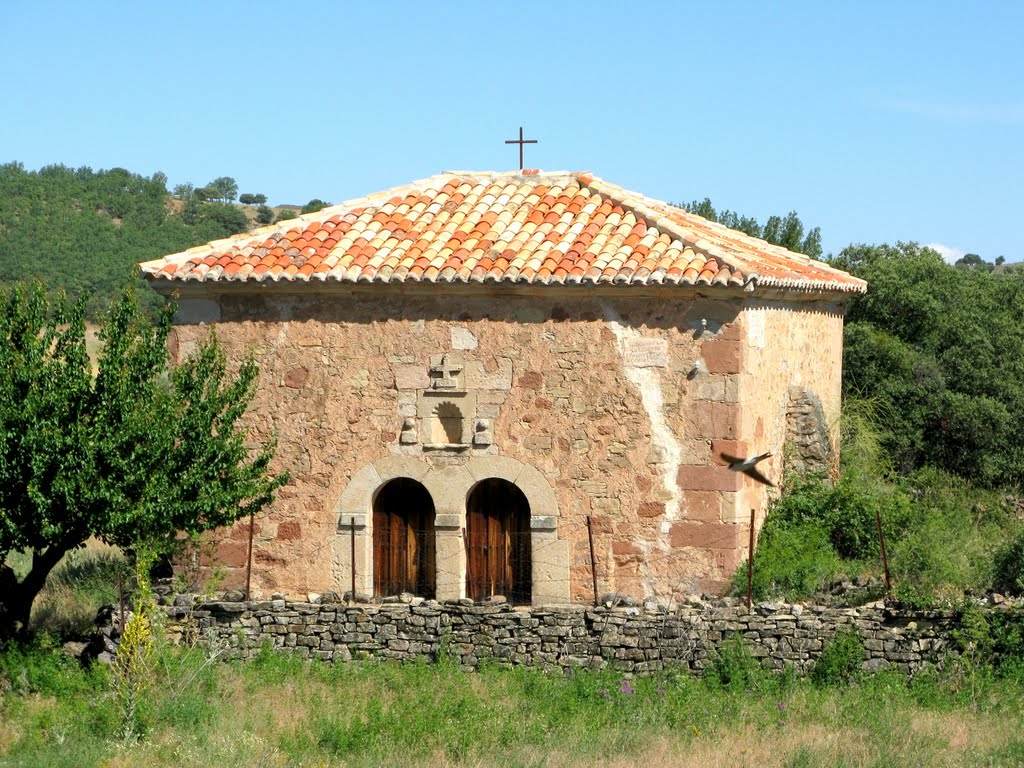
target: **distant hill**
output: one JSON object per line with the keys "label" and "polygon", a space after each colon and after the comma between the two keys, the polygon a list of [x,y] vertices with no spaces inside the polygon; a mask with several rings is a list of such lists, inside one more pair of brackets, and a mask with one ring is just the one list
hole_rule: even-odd
{"label": "distant hill", "polygon": [[[89,295],[88,312],[95,319],[127,280],[138,279],[134,264],[254,228],[256,207],[173,198],[166,187],[167,178],[159,172],[148,178],[120,168],[96,171],[86,167],[77,169],[56,165],[29,172],[21,163],[0,164],[0,284],[38,277],[54,290],[63,289],[71,296]],[[139,293],[149,308],[157,306],[158,297],[149,290]]]}
{"label": "distant hill", "polygon": [[1018,262],[1006,262],[994,266],[992,270],[992,274],[1009,274],[1018,273],[1024,270],[1024,261]]}

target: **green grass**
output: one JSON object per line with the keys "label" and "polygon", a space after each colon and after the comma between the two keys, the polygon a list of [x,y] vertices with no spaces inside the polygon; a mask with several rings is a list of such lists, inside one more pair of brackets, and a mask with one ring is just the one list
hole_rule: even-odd
{"label": "green grass", "polygon": [[980,672],[969,683],[956,675],[923,674],[910,683],[900,674],[884,674],[834,686],[761,672],[736,646],[702,679],[671,672],[632,680],[610,671],[545,672],[540,670],[488,668],[469,674],[451,663],[332,665],[266,651],[253,662],[208,665],[196,652],[161,651],[162,681],[147,697],[140,739],[124,743],[106,669],[79,670],[50,648],[10,649],[0,657],[0,755],[0,766],[217,766],[371,766],[386,765],[545,766],[566,765],[951,766],[1024,765],[1024,743],[1018,731],[1024,696],[1022,681]]}

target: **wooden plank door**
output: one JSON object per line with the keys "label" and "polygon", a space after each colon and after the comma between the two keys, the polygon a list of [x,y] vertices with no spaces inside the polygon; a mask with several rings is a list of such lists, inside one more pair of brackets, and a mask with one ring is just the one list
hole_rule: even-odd
{"label": "wooden plank door", "polygon": [[434,516],[433,504],[429,494],[421,484],[408,478],[396,478],[379,491],[373,507],[373,525],[374,593],[381,596],[394,595],[406,592],[429,598],[434,597],[436,576],[435,559]]}
{"label": "wooden plank door", "polygon": [[510,602],[529,603],[531,594],[530,582],[531,572],[529,537],[529,506],[522,492],[512,484],[498,478],[492,478],[483,481],[476,486],[467,501],[467,596],[477,601],[494,595],[504,595]]}

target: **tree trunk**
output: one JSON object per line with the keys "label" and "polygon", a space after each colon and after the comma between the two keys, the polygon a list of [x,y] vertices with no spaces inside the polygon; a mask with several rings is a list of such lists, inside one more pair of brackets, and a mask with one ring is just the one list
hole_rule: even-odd
{"label": "tree trunk", "polygon": [[5,565],[0,568],[0,639],[17,637],[23,638],[28,636],[31,611],[35,599],[44,586],[49,574],[67,551],[67,549],[52,546],[42,553],[33,553],[32,567],[28,574],[19,582],[11,568]]}

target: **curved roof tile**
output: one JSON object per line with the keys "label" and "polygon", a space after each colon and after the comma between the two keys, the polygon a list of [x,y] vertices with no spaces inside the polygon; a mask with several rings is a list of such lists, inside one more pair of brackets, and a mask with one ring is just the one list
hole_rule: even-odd
{"label": "curved roof tile", "polygon": [[450,172],[148,262],[139,265],[144,276],[153,281],[247,282],[286,282],[309,281],[380,283],[394,282],[572,284],[676,284],[728,286],[741,289],[762,286],[817,292],[862,293],[867,283],[829,265],[731,229],[671,205],[631,192],[587,173]]}

